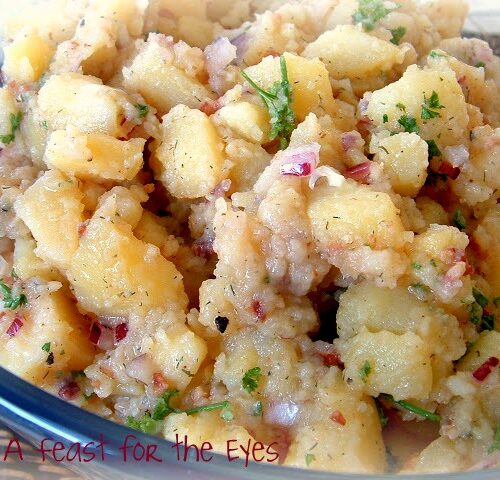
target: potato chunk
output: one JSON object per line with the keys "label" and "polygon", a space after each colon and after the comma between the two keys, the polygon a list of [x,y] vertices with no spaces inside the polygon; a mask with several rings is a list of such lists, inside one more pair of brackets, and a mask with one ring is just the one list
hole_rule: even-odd
{"label": "potato chunk", "polygon": [[[409,332],[402,335],[397,335],[387,331],[372,333],[364,329],[358,334],[345,342],[336,341],[342,360],[345,365],[344,378],[352,380],[351,384],[361,389],[370,396],[377,397],[381,392],[393,395],[396,400],[411,398],[419,400],[427,399],[431,390],[433,380],[431,362],[431,353],[427,345],[416,334]],[[368,364],[370,368],[363,368]]]}
{"label": "potato chunk", "polygon": [[100,133],[118,137],[125,137],[134,126],[125,121],[129,112],[135,112],[136,108],[129,100],[126,94],[122,91],[103,85],[100,79],[75,73],[68,73],[64,74],[51,76],[39,91],[38,102],[41,117],[46,121],[51,130],[64,129],[70,124],[85,133]]}
{"label": "potato chunk", "polygon": [[13,268],[20,279],[25,280],[34,277],[38,277],[48,281],[55,280],[60,280],[61,276],[56,269],[48,265],[41,259],[35,255],[36,245],[36,241],[32,239],[26,239],[18,238],[15,244]]}
{"label": "potato chunk", "polygon": [[332,30],[325,32],[305,48],[303,55],[308,58],[318,57],[325,65],[329,73],[334,79],[353,78],[360,78],[390,70],[394,65],[403,63],[405,55],[403,51],[391,43],[377,38],[356,27],[348,25],[341,25]]}
{"label": "potato chunk", "polygon": [[15,204],[16,213],[28,227],[37,242],[36,255],[46,261],[49,265],[54,266],[63,271],[68,270],[73,254],[77,251],[79,239],[78,227],[84,220],[83,213],[84,207],[82,201],[83,196],[75,179],[66,176],[56,170],[47,172],[30,187],[23,195],[19,197]]}
{"label": "potato chunk", "polygon": [[10,134],[12,129],[11,120],[11,115],[16,115],[18,111],[18,108],[12,94],[7,87],[2,87],[4,88],[0,88],[0,135],[2,136]]}
{"label": "potato chunk", "polygon": [[[307,59],[285,52],[284,57],[286,61],[288,75],[293,93],[293,100],[292,107],[299,121],[303,121],[311,111],[321,116],[326,113],[333,114],[336,109],[331,86],[329,80],[328,73],[323,63],[317,59]],[[263,88],[267,89],[277,81],[281,81],[280,62],[279,57],[266,57],[257,65],[250,67],[245,70],[249,77]]]}
{"label": "potato chunk", "polygon": [[163,118],[162,131],[162,142],[156,153],[156,161],[153,166],[157,178],[161,180],[172,195],[179,198],[195,198],[202,197],[210,193],[220,181],[224,179],[224,166],[225,158],[223,152],[224,145],[214,126],[206,115],[198,110],[192,110],[183,105],[178,105],[167,115]]}
{"label": "potato chunk", "polygon": [[[463,93],[453,71],[436,71],[422,70],[416,66],[410,66],[401,79],[372,94],[367,110],[368,117],[378,126],[383,126],[388,129],[395,132],[404,130],[398,121],[404,115],[413,117],[419,129],[420,136],[426,140],[433,140],[441,147],[464,143],[464,138],[468,134],[467,127],[469,118]],[[434,91],[437,95],[437,101],[442,108],[430,108],[439,115],[434,118],[426,119],[423,110],[423,106],[432,96]]]}
{"label": "potato chunk", "polygon": [[415,197],[424,184],[427,177],[428,157],[428,145],[416,133],[401,133],[396,135],[385,138],[379,142],[375,160],[383,165],[384,171],[388,174],[390,182],[395,192],[401,195]]}
{"label": "potato chunk", "polygon": [[332,187],[327,184],[317,185],[310,194],[309,204],[307,211],[311,221],[313,236],[322,249],[337,248],[354,248],[367,245],[375,249],[381,249],[393,246],[400,246],[404,241],[402,237],[404,229],[397,209],[388,195],[384,193],[374,191],[367,187],[347,182],[340,188]]}
{"label": "potato chunk", "polygon": [[100,134],[84,134],[73,128],[69,127],[67,129],[54,131],[50,136],[45,154],[45,161],[50,168],[57,168],[66,173],[85,180],[102,181],[117,181],[132,180],[142,168],[143,162],[142,152],[146,140],[141,138],[134,138],[127,141],[121,141],[108,135]]}
{"label": "potato chunk", "polygon": [[[183,309],[188,305],[182,282],[182,277],[173,264],[164,258],[157,247],[138,240],[132,233],[132,228],[140,221],[140,210],[139,199],[122,187],[117,187],[105,196],[86,229],[70,265],[69,278],[76,297],[83,308],[98,315],[128,315],[131,311],[146,312],[154,308],[167,308]],[[139,215],[133,214],[135,225],[125,221],[126,215],[118,212],[127,196],[132,210],[138,210]],[[122,200],[118,203],[115,198],[122,195]]]}
{"label": "potato chunk", "polygon": [[7,44],[4,48],[4,63],[2,69],[9,80],[13,80],[20,83],[29,83],[38,81],[41,76],[47,68],[50,60],[53,54],[53,49],[41,38],[36,33],[30,32],[20,32],[11,44]]}
{"label": "potato chunk", "polygon": [[124,69],[124,85],[127,89],[139,92],[149,103],[157,108],[160,114],[166,114],[174,105],[182,104],[192,108],[199,108],[203,100],[214,96],[196,77],[188,75],[178,62],[175,62],[175,55],[170,40],[162,35],[150,34],[147,41],[143,46],[129,67]]}
{"label": "potato chunk", "polygon": [[472,346],[467,354],[460,361],[457,366],[457,371],[474,371],[479,367],[487,360],[491,357],[500,358],[500,333],[496,331],[486,331],[481,333],[480,337]]}
{"label": "potato chunk", "polygon": [[[77,310],[75,306],[63,292],[57,291],[52,293],[41,295],[36,298],[30,298],[23,322],[23,326],[17,335],[11,338],[6,335],[2,336],[0,352],[0,361],[3,366],[25,379],[38,385],[53,382],[58,371],[68,372],[72,370],[82,370],[92,362],[96,350],[89,340],[88,331],[89,326],[83,317]],[[45,343],[50,343],[50,349],[53,353],[54,363],[49,366],[46,361],[48,353],[41,348]]]}

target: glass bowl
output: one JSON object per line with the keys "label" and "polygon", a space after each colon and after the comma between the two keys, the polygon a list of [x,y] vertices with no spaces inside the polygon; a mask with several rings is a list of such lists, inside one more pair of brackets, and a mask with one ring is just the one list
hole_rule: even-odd
{"label": "glass bowl", "polygon": [[[449,474],[409,475],[402,476],[387,475],[343,474],[298,469],[251,462],[246,466],[244,459],[229,462],[226,456],[215,454],[209,462],[197,461],[193,450],[184,462],[184,450],[179,448],[181,459],[173,443],[132,430],[97,416],[51,395],[19,378],[0,367],[0,422],[14,432],[17,437],[25,440],[38,449],[45,438],[44,444],[50,447],[59,441],[66,447],[58,455],[75,451],[77,442],[86,447],[86,453],[79,462],[77,458],[70,462],[65,459],[61,463],[80,478],[96,480],[120,479],[215,480],[353,480],[361,479],[374,480],[402,479],[411,480],[427,479],[446,480],[500,480],[500,469]],[[480,37],[490,42],[497,54],[500,54],[500,0],[470,0],[471,13],[465,27],[465,35]],[[38,478],[37,474],[33,477],[12,473],[12,477],[3,468],[1,463],[5,453],[6,442],[4,439],[0,453],[0,479],[9,478]],[[43,478],[71,478],[67,475],[52,474],[48,464]],[[148,462],[144,451],[148,448],[151,455]],[[40,464],[43,452],[35,452]],[[0,0],[0,8],[10,3],[5,0]],[[89,458],[86,454],[96,455],[92,461],[83,461]],[[102,439],[104,443],[103,449],[97,445]],[[11,458],[17,459],[17,454],[10,454]],[[129,448],[123,449],[125,441]]]}

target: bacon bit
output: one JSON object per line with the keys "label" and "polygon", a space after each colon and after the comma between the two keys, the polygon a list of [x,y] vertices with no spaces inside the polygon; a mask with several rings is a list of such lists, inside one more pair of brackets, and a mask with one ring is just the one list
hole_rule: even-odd
{"label": "bacon bit", "polygon": [[483,381],[488,377],[492,370],[494,368],[500,363],[498,358],[494,357],[491,357],[483,363],[480,367],[475,370],[472,374],[475,379],[479,381]]}
{"label": "bacon bit", "polygon": [[455,167],[450,163],[446,161],[442,161],[439,166],[438,171],[438,173],[443,174],[447,176],[452,180],[455,180],[459,176],[461,172],[460,168],[456,167]]}
{"label": "bacon bit", "polygon": [[262,303],[258,300],[256,299],[252,301],[251,308],[253,312],[257,317],[260,321],[261,321],[265,320],[266,316]]}
{"label": "bacon bit", "polygon": [[91,220],[86,220],[78,225],[78,233],[79,237],[82,237],[85,233],[90,221]]}
{"label": "bacon bit", "polygon": [[115,344],[126,338],[126,337],[128,333],[128,326],[126,323],[122,323],[118,325],[117,325],[115,329]]}
{"label": "bacon bit", "polygon": [[153,386],[154,392],[157,396],[158,395],[162,393],[168,388],[168,384],[162,373],[158,372],[153,374]]}
{"label": "bacon bit", "polygon": [[346,420],[342,413],[341,412],[337,410],[338,411],[334,411],[330,416],[330,419],[334,422],[340,424],[338,425],[345,426],[346,424]]}
{"label": "bacon bit", "polygon": [[475,272],[475,267],[468,262],[466,260],[466,270],[465,268],[464,276],[472,276]]}
{"label": "bacon bit", "polygon": [[12,338],[15,337],[20,330],[23,326],[23,322],[21,318],[17,315],[16,315],[13,321],[9,327],[6,332],[8,336]]}
{"label": "bacon bit", "polygon": [[463,250],[451,247],[453,248],[448,248],[442,251],[439,255],[440,260],[444,263],[448,265],[455,264],[459,262],[465,262],[466,260],[465,252]]}
{"label": "bacon bit", "polygon": [[209,116],[213,115],[215,113],[221,108],[221,104],[218,100],[214,101],[210,100],[206,100],[201,103],[201,104],[199,108],[202,112]]}
{"label": "bacon bit", "polygon": [[64,385],[59,389],[58,393],[59,397],[60,397],[65,400],[74,400],[76,397],[80,392],[80,388],[77,383],[73,381],[70,381]]}
{"label": "bacon bit", "polygon": [[214,239],[204,235],[193,242],[192,246],[192,250],[195,256],[207,259],[215,253],[213,247]]}
{"label": "bacon bit", "polygon": [[323,361],[324,365],[329,367],[332,366],[338,366],[339,368],[343,368],[344,366],[340,356],[337,352],[332,352],[334,353],[320,354],[323,359]]}
{"label": "bacon bit", "polygon": [[359,132],[355,131],[350,132],[346,132],[341,135],[341,139],[343,150],[346,152],[354,148],[360,148],[363,146],[364,142]]}
{"label": "bacon bit", "polygon": [[345,177],[353,179],[359,183],[366,184],[370,184],[370,177],[372,166],[372,161],[368,161],[357,165],[353,167],[348,168],[344,173]]}
{"label": "bacon bit", "polygon": [[95,345],[97,345],[100,337],[102,328],[101,327],[97,322],[93,322],[90,329],[89,340]]}

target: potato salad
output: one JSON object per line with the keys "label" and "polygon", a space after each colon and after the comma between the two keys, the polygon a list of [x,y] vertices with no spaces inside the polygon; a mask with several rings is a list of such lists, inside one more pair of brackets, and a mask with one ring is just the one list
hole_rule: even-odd
{"label": "potato salad", "polygon": [[500,468],[500,60],[485,41],[460,36],[469,5],[463,0],[48,0],[4,19],[0,99],[0,366],[63,399],[127,427],[174,441],[179,434],[200,447],[205,441],[224,454],[229,440],[243,445],[261,442],[263,463],[334,472],[379,473],[448,472]]}

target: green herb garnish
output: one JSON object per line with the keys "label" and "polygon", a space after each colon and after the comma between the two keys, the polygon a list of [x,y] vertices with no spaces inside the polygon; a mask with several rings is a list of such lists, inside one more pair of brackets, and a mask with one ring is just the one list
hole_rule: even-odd
{"label": "green herb garnish", "polygon": [[388,394],[382,394],[379,396],[383,399],[398,405],[403,408],[413,413],[429,420],[438,422],[441,420],[441,416],[439,414],[433,413],[415,405],[406,401],[402,400],[398,401],[394,400],[393,396]]}
{"label": "green herb garnish", "polygon": [[413,116],[404,114],[406,115],[402,115],[398,121],[399,124],[403,127],[405,132],[410,133],[417,133],[418,135],[419,131],[420,131],[415,118]]}
{"label": "green herb garnish", "polygon": [[427,140],[426,142],[428,145],[428,156],[429,160],[435,157],[439,157],[442,156],[442,153],[434,140]]}
{"label": "green herb garnish", "polygon": [[467,223],[465,218],[461,210],[457,209],[454,214],[453,217],[452,221],[453,225],[461,231],[465,231],[467,227]]}
{"label": "green herb garnish", "polygon": [[383,123],[388,123],[389,119],[388,120],[388,116],[389,115],[385,114],[383,116]]}
{"label": "green herb garnish", "polygon": [[399,45],[401,41],[405,34],[406,34],[407,30],[405,27],[401,26],[395,29],[391,29],[390,31],[392,35],[391,42],[396,45]]}
{"label": "green herb garnish", "polygon": [[13,310],[14,310],[23,305],[27,304],[27,297],[23,292],[16,297],[12,297],[12,289],[2,282],[4,281],[0,281],[0,290],[3,296],[3,308],[7,308]]}
{"label": "green herb garnish", "polygon": [[435,50],[434,50],[429,53],[429,57],[434,58],[445,58],[448,56]]}
{"label": "green herb garnish", "polygon": [[493,453],[493,451],[498,450],[500,450],[500,424],[498,424],[495,429],[494,437],[493,442],[489,448],[488,451],[489,454]]}
{"label": "green herb garnish", "polygon": [[15,139],[15,133],[16,131],[19,127],[22,119],[22,112],[18,112],[17,114],[10,113],[9,120],[10,118],[11,131],[9,134],[0,136],[0,140],[3,144],[7,145],[14,141]]}
{"label": "green herb garnish", "polygon": [[475,288],[473,288],[473,296],[476,302],[483,308],[484,308],[489,304],[489,300],[488,299],[479,289]]}
{"label": "green herb garnish", "polygon": [[270,113],[270,118],[271,130],[268,139],[273,140],[279,137],[280,145],[280,149],[285,149],[288,145],[292,133],[295,127],[296,121],[295,114],[291,108],[292,100],[292,94],[288,76],[286,62],[285,58],[281,55],[280,59],[281,77],[281,81],[275,82],[267,91],[258,86],[243,70],[241,74],[255,90],[256,90]]}
{"label": "green herb garnish", "polygon": [[418,271],[422,269],[422,265],[421,264],[417,262],[413,262],[412,265],[411,264],[413,270]]}
{"label": "green herb garnish", "polygon": [[370,363],[368,360],[366,360],[363,365],[358,372],[361,379],[365,384],[371,372],[372,371]]}
{"label": "green herb garnish", "polygon": [[483,62],[482,61],[478,62],[475,66],[477,68],[485,68],[486,66],[487,65]]}
{"label": "green herb garnish", "polygon": [[149,109],[148,105],[140,104],[136,104],[135,107],[137,108],[139,115],[140,118],[145,118],[147,115],[149,111]]}
{"label": "green herb garnish", "polygon": [[305,462],[307,467],[309,467],[311,463],[315,460],[315,455],[310,453],[306,453],[308,454],[305,454]]}
{"label": "green herb garnish", "polygon": [[51,342],[48,342],[44,344],[43,345],[41,348],[43,352],[44,351],[48,353],[50,352],[51,348]]}
{"label": "green herb garnish", "polygon": [[355,24],[360,23],[366,31],[370,31],[374,29],[377,22],[399,7],[393,8],[387,8],[384,4],[384,0],[358,0],[358,9],[354,14],[352,18]]}
{"label": "green herb garnish", "polygon": [[380,402],[376,397],[375,399],[375,403],[380,423],[383,429],[386,425],[387,425],[389,420],[387,416],[385,414]]}
{"label": "green herb garnish", "polygon": [[261,371],[260,367],[255,367],[248,370],[244,375],[242,379],[242,385],[244,389],[249,393],[251,393],[257,389],[258,385],[261,375]]}
{"label": "green herb garnish", "polygon": [[433,119],[434,118],[441,117],[441,114],[437,110],[445,108],[444,106],[440,104],[439,97],[436,91],[433,91],[430,98],[427,99],[424,94],[424,102],[422,106],[421,118],[425,120]]}

